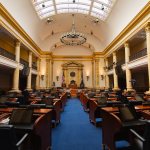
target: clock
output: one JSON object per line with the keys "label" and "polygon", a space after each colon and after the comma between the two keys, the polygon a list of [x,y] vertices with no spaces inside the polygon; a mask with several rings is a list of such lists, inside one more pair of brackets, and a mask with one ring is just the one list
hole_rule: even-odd
{"label": "clock", "polygon": [[75,77],[75,72],[70,72],[70,76],[73,77]]}

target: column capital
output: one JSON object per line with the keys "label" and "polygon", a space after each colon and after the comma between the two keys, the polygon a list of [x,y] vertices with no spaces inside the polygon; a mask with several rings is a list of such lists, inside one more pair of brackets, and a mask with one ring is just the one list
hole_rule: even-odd
{"label": "column capital", "polygon": [[124,44],[125,49],[126,47],[129,48],[129,44],[130,43],[126,42]]}
{"label": "column capital", "polygon": [[147,33],[150,33],[150,24],[149,22],[145,28],[145,32]]}
{"label": "column capital", "polygon": [[29,51],[29,55],[32,55],[32,51]]}
{"label": "column capital", "polygon": [[16,45],[16,47],[20,47],[21,43],[18,39],[15,43]]}
{"label": "column capital", "polygon": [[116,56],[116,51],[114,51],[113,54],[113,56]]}

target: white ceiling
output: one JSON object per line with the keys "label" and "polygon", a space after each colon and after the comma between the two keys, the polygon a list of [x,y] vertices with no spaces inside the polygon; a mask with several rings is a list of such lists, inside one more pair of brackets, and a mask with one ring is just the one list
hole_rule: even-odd
{"label": "white ceiling", "polygon": [[[75,24],[76,30],[85,34],[87,38],[87,43],[83,46],[88,48],[93,50],[91,51],[103,51],[106,47],[127,25],[149,1],[150,0],[117,0],[108,18],[104,21],[100,20],[96,21],[94,16],[79,13],[75,14]],[[50,17],[51,21],[50,23],[47,22],[47,18],[41,20],[37,14],[31,0],[15,0],[11,1],[1,0],[2,5],[9,11],[14,18],[22,27],[27,33],[43,51],[54,51],[55,44],[60,46],[60,37],[63,33],[71,30],[72,22],[72,15],[69,13],[63,13],[55,15]],[[91,3],[96,1],[92,0]],[[76,0],[76,2],[80,2],[78,1]],[[96,0],[99,1],[101,0]]]}

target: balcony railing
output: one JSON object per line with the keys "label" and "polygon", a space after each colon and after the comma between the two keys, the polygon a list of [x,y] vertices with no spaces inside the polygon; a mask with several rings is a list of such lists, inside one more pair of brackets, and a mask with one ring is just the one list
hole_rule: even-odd
{"label": "balcony railing", "polygon": [[125,64],[125,60],[121,60],[117,62],[117,65],[121,65]]}
{"label": "balcony railing", "polygon": [[141,50],[138,52],[130,56],[130,61],[132,61],[139,58],[144,56],[147,55],[147,48],[146,48],[142,50]]}
{"label": "balcony railing", "polygon": [[20,62],[20,63],[24,65],[25,66],[29,66],[29,63],[23,59],[21,57]]}
{"label": "balcony railing", "polygon": [[108,70],[112,70],[113,68],[113,64],[109,66],[108,65]]}
{"label": "balcony railing", "polygon": [[32,68],[36,70],[37,70],[37,65],[34,61],[32,64]]}
{"label": "balcony railing", "polygon": [[9,52],[2,48],[0,48],[0,55],[1,55],[12,60],[15,60],[15,55]]}

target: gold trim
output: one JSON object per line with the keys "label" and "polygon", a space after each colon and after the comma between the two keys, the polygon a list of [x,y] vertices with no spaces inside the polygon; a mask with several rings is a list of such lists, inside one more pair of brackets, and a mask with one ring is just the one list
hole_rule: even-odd
{"label": "gold trim", "polygon": [[80,59],[84,59],[87,58],[85,59],[89,58],[90,59],[94,57],[92,55],[88,56],[74,56],[70,55],[66,56],[62,55],[52,55],[52,58],[63,58],[61,59],[66,58],[70,59],[73,58]]}
{"label": "gold trim", "polygon": [[144,17],[150,14],[150,2],[148,2],[145,6],[132,20],[121,32],[109,45],[105,48],[104,53],[105,54],[112,48],[120,41],[122,40],[120,39],[124,39],[122,38],[126,36],[125,35],[131,31],[138,23],[142,21]]}
{"label": "gold trim", "polygon": [[33,48],[37,50],[37,53],[38,51],[41,55],[42,53],[42,51],[32,39],[24,30],[17,22],[12,16],[0,2],[0,13],[3,18],[4,16],[4,20],[5,18],[6,20],[9,24],[10,25],[25,39]]}

